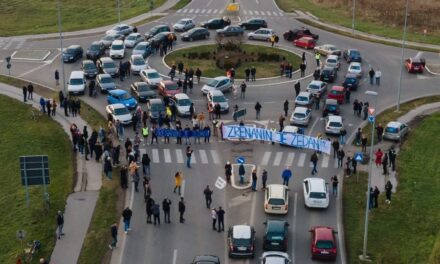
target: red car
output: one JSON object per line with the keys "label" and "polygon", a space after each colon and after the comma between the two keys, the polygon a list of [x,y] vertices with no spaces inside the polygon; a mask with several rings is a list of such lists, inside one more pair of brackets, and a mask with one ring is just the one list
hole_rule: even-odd
{"label": "red car", "polygon": [[158,90],[161,95],[165,97],[169,97],[173,96],[178,93],[181,93],[181,90],[175,82],[167,80],[163,81],[161,81],[158,86]]}
{"label": "red car", "polygon": [[333,86],[329,92],[328,91],[327,99],[336,99],[339,104],[343,104],[345,99],[346,90],[347,89],[342,86]]}
{"label": "red car", "polygon": [[293,42],[295,46],[300,47],[307,49],[314,49],[316,45],[316,41],[313,38],[309,37],[302,37],[300,38],[293,41]]}
{"label": "red car", "polygon": [[414,58],[410,58],[405,60],[405,66],[408,72],[411,73],[423,73],[423,71],[425,67],[425,61],[424,59]]}
{"label": "red car", "polygon": [[335,235],[336,231],[335,231],[330,227],[317,226],[308,231],[311,233],[311,247],[312,259],[336,260],[337,254],[336,242]]}

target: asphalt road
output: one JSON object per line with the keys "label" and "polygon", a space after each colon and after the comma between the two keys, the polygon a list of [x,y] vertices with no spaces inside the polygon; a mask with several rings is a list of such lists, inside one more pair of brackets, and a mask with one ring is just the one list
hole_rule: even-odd
{"label": "asphalt road", "polygon": [[[311,176],[309,162],[312,151],[255,142],[240,143],[222,142],[214,138],[210,144],[193,145],[195,162],[190,170],[186,168],[184,162],[184,147],[173,143],[142,147],[152,158],[152,182],[153,198],[160,202],[167,195],[172,201],[172,224],[163,224],[159,227],[147,224],[142,191],[133,195],[133,206],[132,232],[128,235],[122,263],[189,263],[196,254],[214,254],[220,257],[223,263],[255,263],[256,261],[228,259],[225,233],[212,232],[210,212],[204,205],[203,189],[208,184],[213,187],[217,177],[224,175],[223,167],[226,161],[235,162],[236,157],[244,155],[247,163],[257,165],[259,173],[264,167],[269,173],[268,183],[281,183],[281,172],[287,164],[292,166],[294,177],[290,184],[290,212],[282,218],[289,221],[289,254],[296,263],[311,263],[309,244],[309,228],[316,225],[327,225],[339,230],[337,200],[332,197],[328,210],[310,210],[305,208],[301,183],[304,178]],[[372,103],[374,99],[363,94],[367,89],[379,92],[376,109],[380,110],[396,103],[401,66],[400,61],[401,49],[353,39],[312,28],[311,30],[320,35],[319,44],[332,43],[341,49],[358,48],[363,56],[364,77],[360,88],[350,98]],[[236,99],[228,93],[230,107],[236,104],[248,110],[247,120],[253,120],[255,112],[253,106],[257,100],[262,104],[261,124],[268,127],[278,127],[278,118],[282,111],[282,104],[287,98],[290,103],[289,115],[293,111],[294,92],[292,80],[284,78],[276,78],[250,84],[244,100]],[[222,190],[214,189],[214,206],[224,206],[226,213],[226,226],[245,223],[253,225],[256,230],[257,257],[261,255],[264,220],[279,217],[267,216],[263,211],[264,192],[239,191],[229,186]],[[21,42],[0,47],[0,57],[5,57],[17,49],[46,49],[52,52],[43,62],[32,62],[28,60],[13,60],[12,75],[54,87],[54,69],[61,69],[59,43],[57,39],[46,40]],[[304,25],[280,11],[272,1],[252,0],[241,0],[241,21],[253,17],[263,17],[280,36],[286,30]],[[138,27],[140,33],[144,33],[154,25],[165,23],[171,25],[183,17],[193,18],[197,23],[216,17],[221,17],[227,1],[193,0],[188,6],[157,21]],[[426,73],[422,75],[411,75],[404,72],[401,93],[401,100],[438,93],[439,78]],[[174,185],[174,175],[176,171],[183,171],[185,178],[183,195],[187,203],[186,224],[178,223],[177,203],[179,197],[172,192]],[[329,182],[331,176],[342,173],[336,167],[332,156],[320,155],[318,174]],[[353,133],[362,120],[353,115],[352,104],[344,104],[341,109],[348,135]],[[321,110],[313,110],[313,118],[305,133],[314,136],[324,132],[324,122],[321,117]],[[190,96],[195,103],[196,111],[206,111],[206,98],[199,93],[202,84],[196,84]],[[381,86],[370,86],[366,78],[369,65],[382,71]],[[64,39],[64,45],[78,44],[86,48],[92,41],[101,39],[103,35]],[[105,111],[106,100],[104,94],[96,98],[82,97],[101,113]],[[160,57],[154,55],[149,60],[149,64],[164,74],[168,73]],[[299,54],[304,51],[281,39],[278,46]],[[131,76],[123,82],[115,80],[120,88],[127,89],[133,81],[139,80],[139,76]],[[72,64],[65,64],[65,76],[80,68],[80,61]],[[336,84],[342,83],[348,65],[343,61]],[[308,54],[308,74],[314,70],[315,60]],[[179,40],[174,49],[197,44],[183,43]],[[425,57],[438,59],[438,54],[425,53]],[[407,50],[405,57],[413,56],[417,51]],[[311,77],[301,81],[303,91]],[[213,42],[215,33],[211,30],[211,39],[204,42]],[[223,116],[224,121],[232,119],[229,114]],[[133,137],[131,129],[127,128],[128,136]],[[0,72],[7,75],[6,69],[1,67]],[[258,45],[269,45],[259,41]],[[337,263],[342,263],[339,255]],[[297,72],[294,79],[299,77]]]}

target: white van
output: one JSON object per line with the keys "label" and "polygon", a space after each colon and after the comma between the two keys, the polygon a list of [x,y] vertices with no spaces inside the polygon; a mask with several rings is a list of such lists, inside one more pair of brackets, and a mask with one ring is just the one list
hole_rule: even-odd
{"label": "white van", "polygon": [[279,184],[272,184],[267,186],[265,193],[265,197],[264,208],[265,212],[271,214],[287,214],[288,210],[289,195],[287,186]]}
{"label": "white van", "polygon": [[67,89],[69,94],[84,94],[86,83],[86,81],[84,77],[84,72],[82,71],[72,71],[70,75],[70,76]]}
{"label": "white van", "polygon": [[329,197],[327,185],[324,179],[320,178],[306,178],[303,182],[303,189],[305,204],[306,207],[311,208],[328,208],[329,204]]}

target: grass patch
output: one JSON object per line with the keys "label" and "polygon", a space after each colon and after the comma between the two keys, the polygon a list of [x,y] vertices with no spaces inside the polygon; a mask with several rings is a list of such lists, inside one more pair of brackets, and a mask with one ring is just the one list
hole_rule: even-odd
{"label": "grass patch", "polygon": [[[335,8],[323,8],[323,6],[317,5],[308,0],[276,0],[277,5],[283,10],[287,12],[291,12],[297,10],[307,11],[320,18],[321,20],[346,27],[351,29],[352,23],[351,12],[345,12],[341,9]],[[382,24],[365,20],[358,17],[356,20],[356,30],[389,38],[400,39],[402,38],[403,31],[403,27],[393,27],[389,25]],[[408,28],[407,36],[407,40],[416,42],[434,44],[438,44],[440,41],[440,35],[429,35],[425,36],[420,32],[416,32],[410,28]],[[360,13],[360,10],[356,11]]]}
{"label": "grass patch", "polygon": [[[73,188],[73,158],[70,140],[59,124],[45,115],[37,122],[30,119],[30,106],[0,94],[0,128],[1,134],[0,138],[2,149],[0,156],[2,167],[0,178],[0,214],[2,218],[2,224],[0,228],[0,263],[15,263],[16,257],[21,251],[20,243],[16,238],[16,230],[23,229],[26,233],[26,242],[36,239],[42,241],[42,248],[36,257],[34,255],[34,264],[38,261],[39,257],[49,257],[55,244],[56,214],[57,210],[64,210],[66,198]],[[51,206],[48,212],[43,209],[43,187],[37,185],[29,188],[30,200],[30,207],[26,208],[25,197],[25,188],[21,186],[18,157],[23,155],[49,155],[49,161],[51,182],[48,186],[48,191],[50,195]]]}
{"label": "grass patch", "polygon": [[101,126],[106,129],[107,127],[107,123],[105,118],[97,111],[83,100],[81,100],[81,115],[80,115],[91,127],[96,129],[98,131],[100,126]]}
{"label": "grass patch", "polygon": [[145,19],[144,19],[132,24],[134,26],[140,26],[147,23],[157,20],[165,16],[161,15],[157,15],[155,16],[149,17]]}
{"label": "grass patch", "polygon": [[120,215],[123,209],[124,195],[119,185],[120,179],[119,169],[115,169],[113,172],[113,180],[109,181],[103,178],[103,183],[95,209],[91,223],[82,248],[78,263],[82,263],[86,264],[91,263],[110,263],[111,253],[108,247],[108,245],[111,239],[110,232],[110,226],[115,222],[119,223]]}
{"label": "grass patch", "polygon": [[[0,25],[0,36],[8,36],[30,34],[37,34],[54,32],[58,32],[57,11],[57,5],[55,1],[32,0],[27,1],[17,0],[11,1],[0,1],[0,17],[2,17],[2,22]],[[63,0],[61,4],[61,12],[63,31],[72,31],[102,26],[119,22],[118,21],[117,1],[81,0]],[[120,0],[121,21],[144,13],[150,12],[150,0]],[[154,9],[162,5],[166,0],[154,0]]]}
{"label": "grass patch", "polygon": [[[384,193],[380,194],[379,209],[374,209],[370,215],[368,242],[368,254],[372,257],[373,263],[440,263],[440,232],[440,197],[437,192],[440,187],[440,179],[438,175],[438,171],[440,140],[438,136],[440,132],[440,114],[438,113],[424,119],[418,128],[413,130],[398,155],[398,163],[399,181],[397,193],[393,194],[393,199],[391,205],[384,204]],[[364,175],[357,184],[355,177],[344,178],[344,220],[346,240],[348,255],[347,263],[359,263],[358,256],[362,250],[365,201],[365,193],[368,179]]]}
{"label": "grass patch", "polygon": [[[194,69],[198,68],[202,69],[202,77],[209,77],[226,76],[226,70],[217,67],[215,59],[208,60],[202,59],[192,59],[184,58],[182,55],[194,50],[194,48],[187,48],[185,49],[178,50],[171,53],[165,57],[165,62],[169,65],[182,61],[186,67],[191,67]],[[261,62],[255,61],[253,62],[243,62],[240,67],[236,68],[236,78],[242,79],[246,77],[244,72],[246,68],[254,66],[256,69],[256,78],[262,78],[280,76],[279,68],[280,62]],[[248,54],[253,53],[257,54],[259,52],[267,54],[274,53],[286,58],[286,60],[293,65],[294,70],[298,69],[301,61],[300,57],[293,53],[283,50],[266,46],[242,44],[241,49],[246,51]],[[212,52],[216,50],[217,45],[197,46],[197,52],[201,53],[206,52]]]}
{"label": "grass patch", "polygon": [[[0,82],[3,83],[13,86],[14,86],[20,89],[24,86],[29,84],[29,82],[23,80],[8,76],[2,75],[0,75]],[[58,98],[58,93],[55,91],[51,90],[47,88],[34,83],[32,83],[34,87],[34,93],[41,95],[46,98]],[[38,99],[39,101],[39,98],[34,98],[34,100]]]}
{"label": "grass patch", "polygon": [[179,2],[177,2],[174,6],[169,9],[171,10],[178,10],[184,7],[189,4],[192,0],[179,0]]}

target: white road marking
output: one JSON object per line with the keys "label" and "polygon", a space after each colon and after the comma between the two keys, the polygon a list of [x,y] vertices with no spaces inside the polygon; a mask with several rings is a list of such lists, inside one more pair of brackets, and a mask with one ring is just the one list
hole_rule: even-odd
{"label": "white road marking", "polygon": [[203,13],[205,9],[199,10],[201,9],[195,9],[194,13],[199,13],[201,10],[202,12],[201,13]]}
{"label": "white road marking", "polygon": [[329,163],[329,156],[331,155],[328,155],[324,154],[323,157],[321,167],[323,168],[327,168]]}
{"label": "white road marking", "polygon": [[190,13],[191,13],[195,10],[193,9],[191,9],[187,12]]}
{"label": "white road marking", "polygon": [[259,12],[256,10],[254,10],[254,13],[257,15],[259,15]]}
{"label": "white road marking", "polygon": [[194,153],[193,154],[191,157],[191,164],[196,164],[197,163]]}
{"label": "white road marking", "polygon": [[215,150],[210,150],[211,155],[215,164],[220,164],[220,160],[219,156]]}
{"label": "white road marking", "polygon": [[199,151],[200,155],[200,159],[202,164],[208,164],[208,159],[207,154],[205,150],[200,149]]}
{"label": "white road marking", "polygon": [[315,126],[318,122],[318,121],[322,120],[319,118],[315,118],[315,120],[312,125],[310,129],[309,128],[308,136],[311,136],[313,130]]}
{"label": "white road marking", "polygon": [[296,224],[297,208],[298,194],[299,193],[295,192],[294,199],[294,208],[292,224],[293,233],[292,246],[292,263],[295,263],[295,255],[296,237]]}
{"label": "white road marking", "polygon": [[278,16],[278,14],[277,13],[273,11],[272,14],[273,12],[273,16]]}
{"label": "white road marking", "polygon": [[281,16],[284,16],[282,12],[279,12],[280,17]]}
{"label": "white road marking", "polygon": [[165,163],[171,163],[171,156],[170,151],[171,150],[167,149],[162,150],[164,151]]}
{"label": "white road marking", "polygon": [[247,15],[247,10],[243,10],[244,15]]}
{"label": "white road marking", "polygon": [[249,14],[252,15],[253,15],[253,11],[251,10],[249,10]]}
{"label": "white road marking", "polygon": [[298,167],[303,167],[305,162],[306,154],[307,153],[301,153],[298,161]]}
{"label": "white road marking", "polygon": [[218,11],[218,9],[214,9],[213,12],[213,14],[216,14]]}
{"label": "white road marking", "polygon": [[209,14],[212,12],[212,9],[208,9],[206,13]]}
{"label": "white road marking", "polygon": [[261,166],[267,166],[271,155],[271,152],[267,151],[266,151],[263,156],[261,163]]}
{"label": "white road marking", "polygon": [[185,189],[186,181],[187,180],[183,179],[181,189],[181,197],[184,197]]}
{"label": "white road marking", "polygon": [[152,153],[153,163],[159,163],[160,161],[160,159],[158,149],[152,149]]}
{"label": "white road marking", "polygon": [[264,16],[265,15],[264,11],[260,11],[261,15]]}
{"label": "white road marking", "polygon": [[21,39],[19,42],[19,43],[16,47],[16,49],[20,49],[26,41],[25,39]]}
{"label": "white road marking", "polygon": [[289,154],[288,152],[288,156],[286,162],[286,166],[292,166],[293,164],[293,162],[295,154],[294,152],[290,152]]}
{"label": "white road marking", "polygon": [[275,166],[279,166],[280,165],[283,153],[284,152],[277,152],[275,157],[273,165]]}
{"label": "white road marking", "polygon": [[10,49],[9,48],[12,44],[14,42],[13,39],[10,39],[8,43],[3,47],[3,51],[4,50]]}
{"label": "white road marking", "polygon": [[176,13],[180,13],[182,10],[183,9],[179,9],[179,11],[178,9]]}
{"label": "white road marking", "polygon": [[177,163],[183,164],[181,163],[185,162],[183,160],[183,154],[181,149],[176,149],[176,153]]}
{"label": "white road marking", "polygon": [[174,249],[173,254],[173,260],[172,264],[176,264],[177,262],[177,249]]}
{"label": "white road marking", "polygon": [[188,10],[187,9],[183,9],[182,12],[182,13],[186,13]]}

